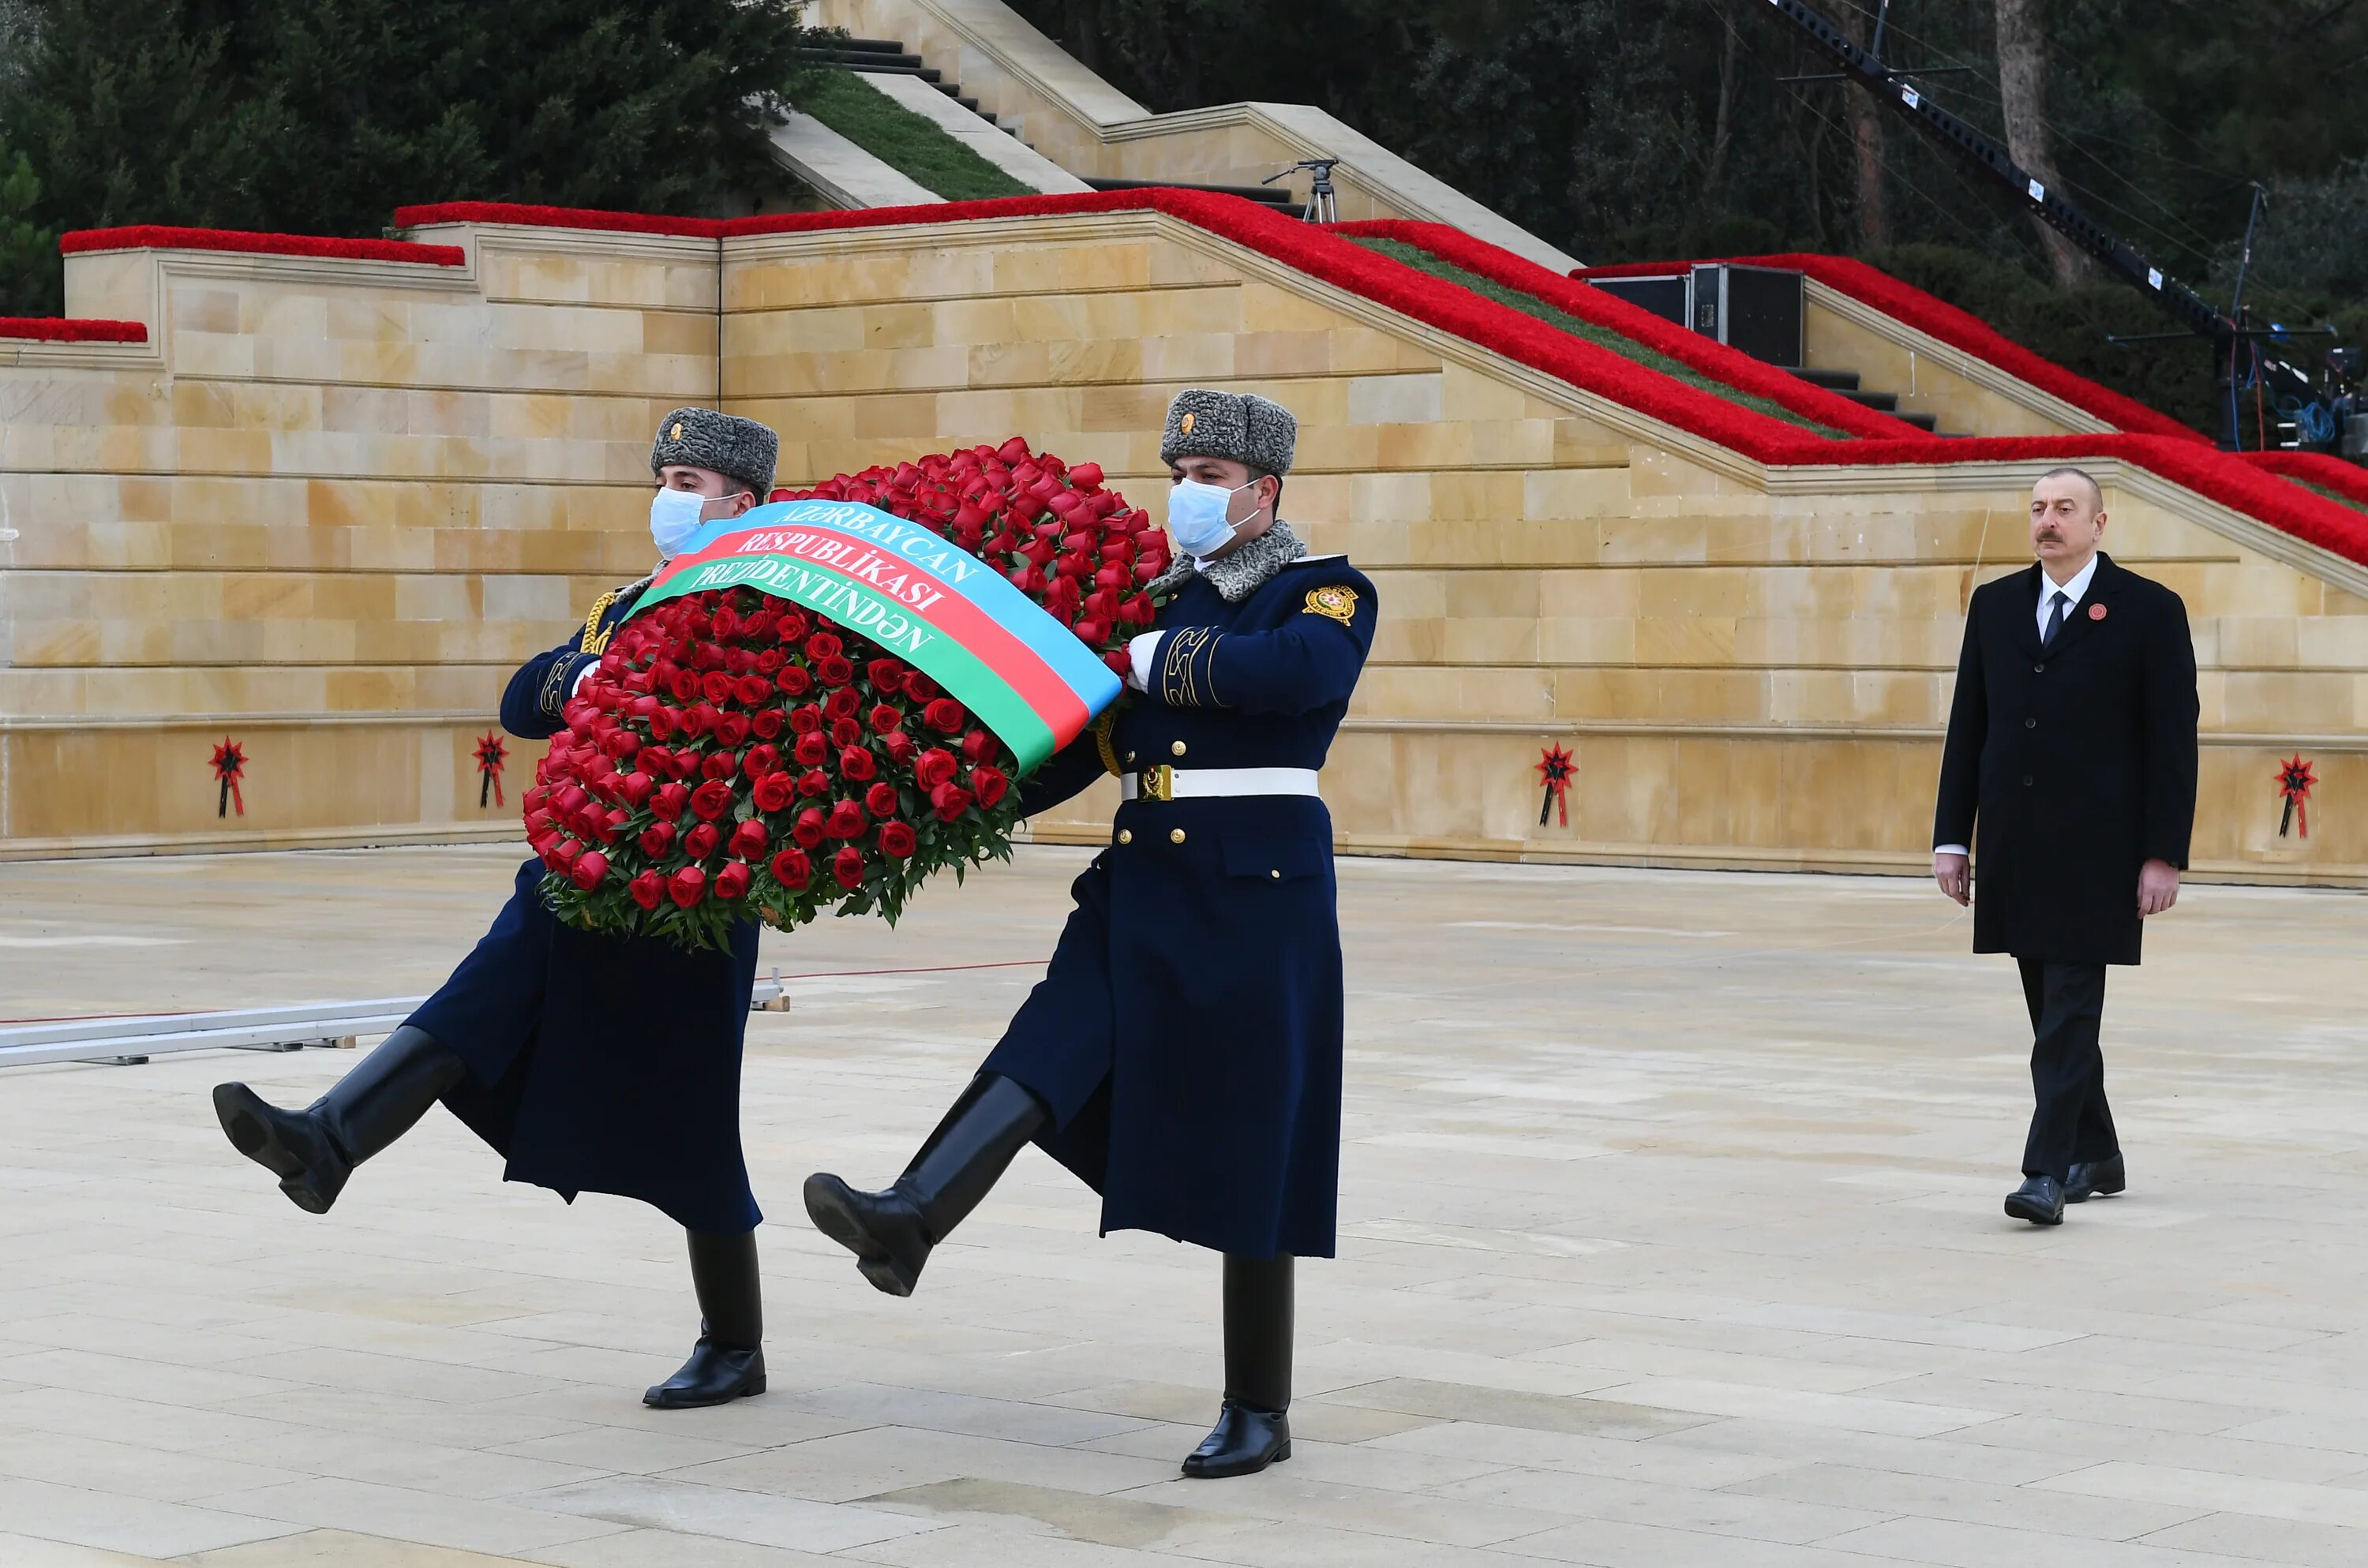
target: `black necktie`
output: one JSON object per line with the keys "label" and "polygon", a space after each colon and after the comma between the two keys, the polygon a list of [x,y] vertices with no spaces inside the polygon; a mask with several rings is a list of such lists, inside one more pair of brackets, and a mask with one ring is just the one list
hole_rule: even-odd
{"label": "black necktie", "polygon": [[2063,624],[2069,601],[2067,595],[2059,589],[2053,596],[2051,615],[2043,636],[2043,648],[2052,645]]}

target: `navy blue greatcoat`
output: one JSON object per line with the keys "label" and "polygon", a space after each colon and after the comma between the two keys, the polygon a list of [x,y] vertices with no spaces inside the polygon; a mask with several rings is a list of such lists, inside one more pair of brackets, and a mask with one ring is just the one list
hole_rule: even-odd
{"label": "navy blue greatcoat", "polygon": [[[1102,1230],[1144,1229],[1242,1256],[1334,1255],[1343,1050],[1343,980],[1328,812],[1315,796],[1266,795],[1123,802],[1110,843],[1074,884],[1076,905],[1047,971],[984,1066],[1025,1085],[1051,1108],[1040,1144],[1103,1196]],[[1163,609],[1151,692],[1130,699],[1107,738],[1121,768],[1321,767],[1370,649],[1378,607],[1372,585],[1339,557],[1301,559],[1234,605],[1200,576],[1184,584]],[[1074,796],[1107,770],[1097,738],[1088,733],[1030,779],[1022,805],[1031,814]]]}
{"label": "navy blue greatcoat", "polygon": [[[471,1078],[445,1097],[449,1108],[507,1160],[506,1177],[552,1187],[568,1199],[586,1189],[647,1200],[691,1231],[729,1235],[752,1230],[762,1221],[747,1178],[739,1135],[740,1059],[757,951],[757,926],[740,926],[728,953],[683,951],[666,943],[600,937],[561,925],[538,895],[543,865],[531,858],[519,869],[512,895],[475,949],[409,1020],[463,1058]],[[503,727],[524,740],[546,739],[562,726],[562,710],[577,676],[594,662],[643,589],[638,584],[605,599],[573,639],[527,663],[511,677],[501,706]]]}

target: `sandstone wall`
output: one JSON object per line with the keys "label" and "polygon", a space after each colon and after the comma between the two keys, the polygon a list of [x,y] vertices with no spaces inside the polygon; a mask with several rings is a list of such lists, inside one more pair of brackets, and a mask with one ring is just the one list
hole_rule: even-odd
{"label": "sandstone wall", "polygon": [[[1199,382],[1259,391],[1295,408],[1304,428],[1284,510],[1320,550],[1349,551],[1383,593],[1381,641],[1324,783],[1345,846],[1381,852],[1908,870],[1924,865],[1939,738],[1970,587],[2025,559],[2022,495],[2038,464],[1773,472],[1156,213],[1133,212],[732,239],[721,279],[725,405],[780,428],[784,483],[1018,433],[1073,461],[1091,459],[1156,512],[1158,416],[1176,388]],[[233,829],[249,841],[511,833],[515,811],[480,810],[469,754],[515,661],[556,641],[601,589],[646,571],[646,438],[665,407],[714,392],[717,287],[713,243],[460,227],[421,236],[466,246],[469,267],[351,278],[342,265],[161,252],[75,259],[104,314],[126,314],[145,276],[165,320],[155,352],[55,354],[1,370],[0,484],[20,532],[6,589],[0,835],[13,852],[191,843]],[[2185,595],[2197,629],[2207,742],[2197,857],[2210,875],[2368,881],[2368,575],[2137,472],[2104,464],[2115,556]],[[2299,748],[2321,775],[2309,839],[2276,839],[2275,761]],[[220,821],[205,756],[224,732],[248,744],[247,818]],[[1578,754],[1569,823],[1541,825],[1536,758],[1553,742]],[[1039,834],[1090,839],[1108,820],[1099,794]],[[512,801],[535,748],[513,748]]]}

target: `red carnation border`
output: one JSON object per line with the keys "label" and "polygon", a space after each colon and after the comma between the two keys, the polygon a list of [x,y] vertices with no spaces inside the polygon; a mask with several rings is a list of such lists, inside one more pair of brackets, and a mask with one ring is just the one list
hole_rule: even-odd
{"label": "red carnation border", "polygon": [[182,249],[459,267],[466,265],[466,252],[460,246],[374,239],[343,238],[148,225],[71,231],[58,241],[61,255],[141,249]]}
{"label": "red carnation border", "polygon": [[[1860,263],[1804,255],[1748,258],[1760,265],[1793,265],[1848,293],[1873,279],[1931,307],[1909,323],[2019,375],[2025,361],[2036,372],[2028,378],[2073,402],[2066,389],[2094,389],[2083,397],[2128,403],[2157,433],[2028,437],[1828,439],[1731,403],[1552,328],[1536,319],[1373,253],[1343,237],[1238,198],[1171,187],[1149,188],[723,220],[686,219],[496,203],[457,202],[397,209],[398,228],[441,223],[500,223],[734,237],[1141,210],[1161,211],[1579,387],[1770,466],[1926,464],[2112,458],[2140,465],[2205,497],[2362,565],[2368,565],[2368,517],[2223,452],[2195,433],[2008,343],[1977,321]],[[204,230],[116,230],[104,234],[204,235]],[[1956,340],[1984,337],[1998,345],[1995,357]],[[313,241],[324,248],[395,244],[399,242]],[[461,253],[458,247],[404,245],[403,250]],[[299,236],[241,236],[233,239],[302,242]],[[1952,316],[1965,324],[1941,333]]]}
{"label": "red carnation border", "polygon": [[1821,283],[2036,386],[2127,433],[2207,442],[2209,437],[2145,404],[2081,376],[2005,337],[1977,317],[1856,258],[1809,253],[1786,253],[1775,255],[1619,265],[1575,269],[1569,276],[1575,279],[1664,275],[1710,261],[1797,269]]}
{"label": "red carnation border", "polygon": [[1326,225],[1333,233],[1398,240],[1483,278],[1530,295],[1569,314],[1621,335],[1741,392],[1773,402],[1792,412],[1857,437],[1873,439],[1918,438],[1924,432],[1902,419],[1862,405],[1667,320],[1641,307],[1444,224],[1401,220],[1371,220]]}
{"label": "red carnation border", "polygon": [[0,338],[64,343],[103,342],[137,344],[148,341],[147,326],[141,322],[90,318],[45,318],[0,316]]}
{"label": "red carnation border", "polygon": [[2320,452],[2271,450],[2245,452],[2240,457],[2247,464],[2292,480],[2305,481],[2338,494],[2368,507],[2368,471],[2354,463]]}

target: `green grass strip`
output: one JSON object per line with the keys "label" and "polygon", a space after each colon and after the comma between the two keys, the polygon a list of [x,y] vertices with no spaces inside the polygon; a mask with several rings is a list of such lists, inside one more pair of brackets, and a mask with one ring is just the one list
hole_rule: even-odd
{"label": "green grass strip", "polygon": [[2333,489],[2291,474],[2279,475],[2324,497],[2356,512],[2368,513],[2368,505]]}
{"label": "green grass strip", "polygon": [[1406,242],[1379,237],[1349,236],[1353,242],[1440,279],[1463,288],[1725,401],[1828,437],[1855,439],[1846,432],[1815,421],[1765,397],[1743,392],[1608,328],[1576,317],[1530,294],[1463,269]]}
{"label": "green grass strip", "polygon": [[1035,194],[1035,192],[924,116],[906,108],[848,70],[817,71],[814,82],[799,94],[794,106],[949,202]]}

